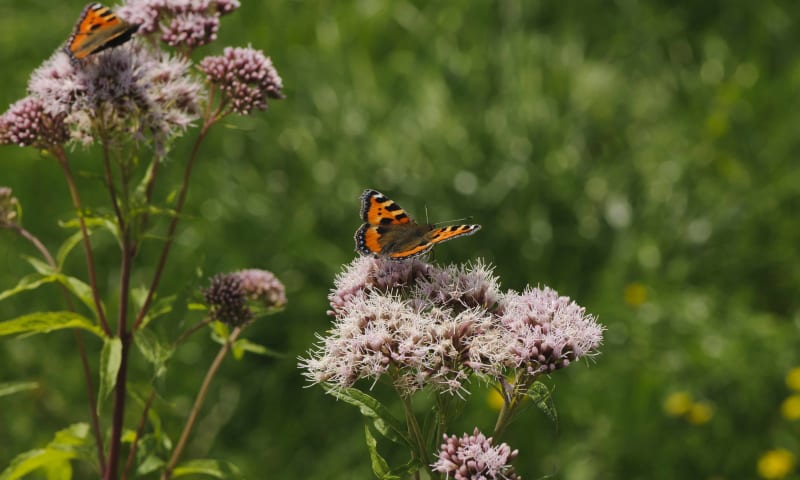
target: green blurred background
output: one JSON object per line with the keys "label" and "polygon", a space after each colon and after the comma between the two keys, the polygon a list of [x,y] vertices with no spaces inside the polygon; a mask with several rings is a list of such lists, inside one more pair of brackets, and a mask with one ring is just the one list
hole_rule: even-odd
{"label": "green blurred background", "polygon": [[[196,52],[196,60],[230,45],[253,45],[271,56],[284,81],[287,98],[248,118],[233,118],[214,128],[202,151],[162,292],[195,292],[207,275],[244,268],[272,269],[287,285],[289,308],[250,327],[247,337],[289,355],[285,361],[253,356],[223,364],[186,456],[229,459],[251,478],[371,478],[358,411],[307,386],[295,362],[327,327],[326,298],[335,274],[354,257],[352,234],[358,226],[358,196],[365,187],[377,188],[422,220],[438,221],[470,215],[485,228],[477,235],[436,248],[435,262],[460,262],[479,257],[493,263],[505,289],[547,284],[584,306],[609,328],[597,362],[577,364],[545,380],[554,389],[557,423],[533,408],[511,427],[505,440],[520,451],[516,470],[527,478],[753,478],[762,453],[781,446],[798,455],[799,424],[781,416],[780,404],[790,393],[783,378],[799,361],[800,213],[800,110],[795,106],[800,88],[800,6],[789,2],[648,2],[629,0],[606,2],[477,1],[473,2],[289,1],[243,2],[241,9],[223,19],[218,41]],[[0,466],[16,454],[45,444],[55,430],[86,419],[85,392],[71,333],[61,333],[0,342],[0,382],[39,381],[37,390],[0,398]],[[24,96],[28,75],[67,37],[83,3],[0,0],[0,103],[4,107]],[[0,148],[0,184],[12,187],[24,207],[23,224],[54,250],[69,233],[56,223],[74,216],[57,164],[31,149]],[[199,334],[172,362],[159,407],[173,440],[217,346]],[[21,257],[35,252],[9,232],[0,232],[0,291],[30,271]],[[71,154],[88,205],[105,208],[97,151],[77,148]],[[38,309],[61,309],[59,291],[45,289],[0,303],[0,320]],[[492,428],[494,416],[485,388],[476,384],[469,406],[452,433]],[[97,234],[102,285],[115,292],[118,272],[113,239]],[[166,171],[177,181],[195,130],[177,143]],[[197,317],[162,319],[161,331],[175,331]],[[143,267],[133,279],[138,286],[148,283],[151,271]],[[151,372],[140,364],[131,376],[143,384]],[[686,407],[664,411],[667,399],[684,398]],[[84,277],[80,255],[74,255],[71,272]],[[152,263],[154,248],[138,264]],[[132,403],[128,426],[140,409]],[[89,341],[95,358],[100,344]]]}

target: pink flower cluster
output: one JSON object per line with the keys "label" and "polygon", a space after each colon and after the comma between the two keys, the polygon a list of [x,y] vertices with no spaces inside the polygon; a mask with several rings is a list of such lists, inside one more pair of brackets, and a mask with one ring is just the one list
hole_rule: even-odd
{"label": "pink flower cluster", "polygon": [[325,382],[336,387],[351,387],[358,379],[369,379],[374,382],[384,375],[390,375],[395,386],[406,395],[426,387],[461,395],[473,373],[497,381],[511,371],[517,371],[530,380],[537,376],[566,366],[581,357],[594,355],[602,340],[603,327],[581,307],[551,289],[528,288],[522,294],[512,291],[502,292],[492,270],[481,262],[458,266],[439,267],[416,260],[401,262],[363,257],[352,262],[335,280],[336,287],[329,297],[334,326],[301,361],[305,376],[313,383]]}
{"label": "pink flower cluster", "polygon": [[223,93],[223,103],[236,113],[246,115],[250,113],[252,109],[264,110],[268,107],[267,98],[279,99],[283,98],[282,89],[282,80],[273,66],[271,59],[261,52],[250,47],[240,48],[226,47],[222,56],[208,56],[200,62],[199,69],[206,74],[211,83],[218,86]]}
{"label": "pink flower cluster", "polygon": [[68,138],[68,131],[64,123],[64,114],[51,114],[46,112],[42,100],[34,96],[28,96],[14,103],[4,114],[0,115],[0,144],[12,144],[20,146],[30,146],[43,147],[65,143]]}
{"label": "pink flower cluster", "polygon": [[119,8],[117,13],[128,22],[139,25],[138,35],[146,35],[160,33],[160,40],[171,46],[187,53],[196,48],[216,40],[219,27],[220,16],[232,12],[240,6],[238,0],[129,0],[126,5]]}
{"label": "pink flower cluster", "polygon": [[251,321],[255,316],[251,306],[259,308],[279,308],[286,304],[285,288],[273,273],[265,270],[248,269],[212,277],[210,287],[201,290],[212,319],[234,326],[241,326]]}
{"label": "pink flower cluster", "polygon": [[432,465],[434,471],[446,474],[446,478],[452,478],[456,480],[521,480],[510,464],[518,455],[518,450],[513,450],[505,443],[493,446],[493,441],[491,437],[487,438],[476,427],[472,435],[464,434],[461,438],[444,435],[444,442],[441,446],[437,461]]}

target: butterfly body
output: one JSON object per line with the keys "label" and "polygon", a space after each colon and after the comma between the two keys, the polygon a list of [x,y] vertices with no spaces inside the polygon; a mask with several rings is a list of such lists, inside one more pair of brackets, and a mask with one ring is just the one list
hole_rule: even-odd
{"label": "butterfly body", "polygon": [[482,227],[478,225],[456,225],[441,227],[430,224],[418,224],[411,219],[400,206],[379,192],[367,188],[361,195],[361,217],[364,222],[355,234],[356,251],[362,254],[397,259],[412,258],[428,252],[434,244],[477,232]]}
{"label": "butterfly body", "polygon": [[73,60],[81,60],[90,55],[112,47],[118,46],[128,41],[138,29],[140,25],[133,25],[121,19],[108,8],[98,3],[94,3],[86,6],[82,12],[64,49]]}

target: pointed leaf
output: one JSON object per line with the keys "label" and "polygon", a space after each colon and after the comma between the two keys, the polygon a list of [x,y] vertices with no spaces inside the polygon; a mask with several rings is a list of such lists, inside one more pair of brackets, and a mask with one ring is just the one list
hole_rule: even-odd
{"label": "pointed leaf", "polygon": [[323,387],[327,393],[345,402],[358,407],[362,415],[369,417],[373,419],[373,425],[378,432],[388,439],[396,443],[411,447],[412,443],[406,433],[404,423],[392,415],[390,411],[376,399],[361,391],[353,388],[336,388],[323,384]]}
{"label": "pointed leaf", "polygon": [[178,477],[186,475],[197,474],[205,475],[221,479],[226,479],[243,478],[238,468],[234,465],[228,462],[208,459],[199,459],[186,462],[176,467],[173,471],[172,477]]}
{"label": "pointed leaf", "polygon": [[557,414],[550,390],[544,383],[537,381],[534,382],[526,393],[526,395],[534,404],[538,408],[544,412],[552,421],[557,422]]}
{"label": "pointed leaf", "polygon": [[122,357],[122,341],[118,338],[106,339],[101,353],[100,368],[100,382],[98,394],[97,410],[99,415],[104,401],[114,388],[121,363]]}
{"label": "pointed leaf", "polygon": [[62,244],[57,252],[56,257],[56,262],[59,268],[62,268],[67,257],[72,250],[81,242],[83,237],[81,231],[77,231],[68,237]]}
{"label": "pointed leaf", "polygon": [[5,383],[0,383],[0,397],[24,391],[37,389],[39,386],[37,382],[7,382]]}
{"label": "pointed leaf", "polygon": [[166,365],[168,360],[174,352],[173,348],[161,342],[153,332],[147,329],[138,329],[134,335],[134,342],[138,349],[142,354],[145,359],[153,365],[154,371],[156,378],[162,377],[166,372]]}
{"label": "pointed leaf", "polygon": [[52,331],[71,328],[80,328],[88,331],[96,335],[101,338],[105,338],[102,330],[91,321],[82,315],[72,312],[63,311],[59,312],[38,312],[26,315],[10,320],[0,322],[0,336],[26,333],[24,334],[48,333]]}
{"label": "pointed leaf", "polygon": [[70,461],[64,461],[62,462],[56,462],[45,465],[46,479],[49,480],[72,480],[72,469]]}
{"label": "pointed leaf", "polygon": [[73,459],[80,459],[90,462],[95,461],[91,453],[93,445],[89,433],[89,426],[85,423],[78,423],[58,432],[47,447],[28,451],[17,455],[0,475],[0,480],[14,480],[19,479],[36,470],[54,464],[62,464]]}
{"label": "pointed leaf", "polygon": [[395,479],[401,478],[390,474],[390,468],[386,460],[381,456],[377,450],[377,442],[370,430],[367,424],[364,428],[367,447],[370,454],[372,469],[377,478],[386,480]]}
{"label": "pointed leaf", "polygon": [[287,358],[287,355],[278,352],[256,343],[250,341],[246,339],[240,339],[234,342],[233,348],[238,348],[245,352],[266,356],[281,359]]}
{"label": "pointed leaf", "polygon": [[144,461],[139,465],[136,471],[138,475],[143,476],[150,473],[154,472],[162,468],[165,464],[164,460],[154,455],[151,455],[146,457]]}
{"label": "pointed leaf", "polygon": [[48,264],[36,258],[25,256],[26,260],[30,263],[37,272],[47,277],[52,277],[53,280],[59,282],[63,285],[89,308],[93,312],[97,315],[91,288],[88,284],[77,278],[65,275],[56,270]]}
{"label": "pointed leaf", "polygon": [[54,276],[50,275],[33,274],[23,277],[16,286],[10,289],[0,292],[0,301],[17,294],[26,291],[34,290],[42,285],[53,282],[57,280]]}

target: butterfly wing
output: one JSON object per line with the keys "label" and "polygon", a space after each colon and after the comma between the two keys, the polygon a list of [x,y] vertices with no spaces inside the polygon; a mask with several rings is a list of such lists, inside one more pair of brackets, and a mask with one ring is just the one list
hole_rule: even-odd
{"label": "butterfly wing", "polygon": [[123,44],[138,30],[139,25],[132,25],[122,20],[108,8],[98,3],[86,5],[66,46],[67,53],[74,59],[82,59],[91,54],[96,53],[105,49]]}
{"label": "butterfly wing", "polygon": [[368,224],[374,225],[403,224],[414,223],[399,205],[379,192],[371,189],[366,189],[361,196],[361,216],[363,221]]}
{"label": "butterfly wing", "polygon": [[481,229],[480,225],[458,225],[436,228],[431,225],[420,225],[413,221],[398,204],[376,190],[366,189],[361,196],[361,217],[364,222],[355,234],[356,251],[364,255],[383,256],[399,260],[423,255],[431,249],[434,244],[446,241],[461,236],[470,235]]}

